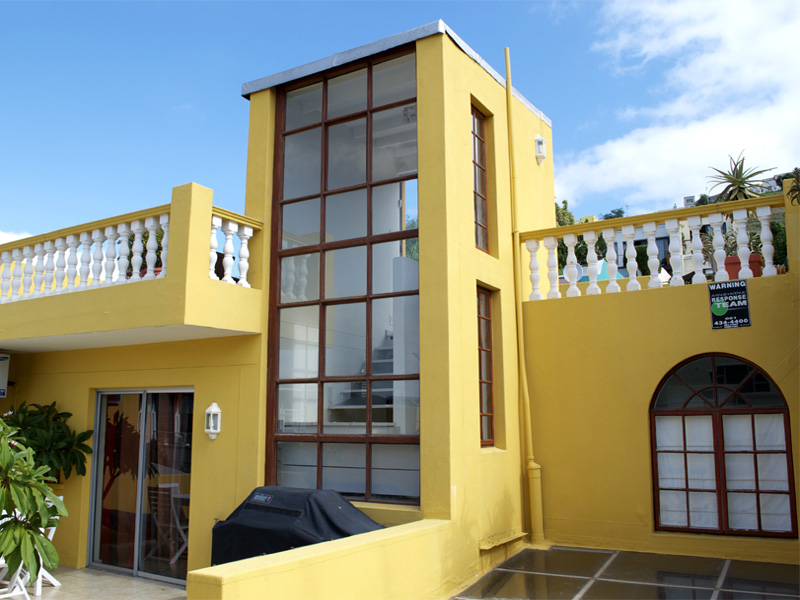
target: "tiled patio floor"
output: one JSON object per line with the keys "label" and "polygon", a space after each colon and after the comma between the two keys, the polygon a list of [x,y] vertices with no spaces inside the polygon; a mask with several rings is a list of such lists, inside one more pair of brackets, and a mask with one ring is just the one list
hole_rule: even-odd
{"label": "tiled patio floor", "polygon": [[652,599],[763,600],[795,600],[800,598],[800,566],[706,558],[650,554],[643,553],[554,547],[549,550],[525,550],[503,563],[455,598],[459,600],[508,599],[571,599],[575,600],[606,599],[612,600],[625,599],[647,600]]}
{"label": "tiled patio floor", "polygon": [[[61,582],[61,587],[56,588],[44,583],[41,599],[49,600],[186,600],[186,592],[183,587],[141,578],[118,574],[89,568],[77,569],[61,566],[54,573],[55,578]],[[35,600],[32,594],[33,588],[29,586],[28,591]]]}

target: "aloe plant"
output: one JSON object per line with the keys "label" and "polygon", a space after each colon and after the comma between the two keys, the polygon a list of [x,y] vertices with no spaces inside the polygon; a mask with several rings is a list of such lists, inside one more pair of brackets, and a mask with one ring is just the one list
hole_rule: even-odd
{"label": "aloe plant", "polygon": [[0,524],[0,552],[12,574],[22,563],[33,581],[43,565],[48,570],[53,570],[59,566],[58,552],[47,537],[45,528],[56,525],[58,518],[68,514],[63,503],[48,484],[53,478],[47,476],[48,467],[35,465],[33,451],[13,439],[18,431],[0,420],[0,506],[5,513]]}
{"label": "aloe plant", "polygon": [[763,179],[758,179],[759,176],[775,168],[763,169],[753,168],[745,169],[744,165],[745,159],[741,153],[738,158],[734,159],[729,155],[730,163],[728,171],[723,171],[713,167],[709,167],[718,174],[708,177],[712,181],[717,183],[710,189],[712,190],[720,186],[725,186],[717,197],[717,202],[723,202],[758,197],[759,193],[754,191],[766,183]]}

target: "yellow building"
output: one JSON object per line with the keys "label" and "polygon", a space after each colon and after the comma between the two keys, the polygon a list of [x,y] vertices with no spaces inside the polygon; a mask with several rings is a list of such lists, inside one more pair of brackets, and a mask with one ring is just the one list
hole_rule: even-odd
{"label": "yellow building", "polygon": [[[56,484],[70,512],[55,539],[63,563],[186,582],[190,598],[446,598],[524,546],[558,544],[796,562],[798,557],[796,492],[798,443],[798,210],[781,195],[726,206],[738,223],[752,211],[767,224],[771,209],[785,207],[790,256],[788,275],[771,270],[770,240],[762,230],[765,276],[751,280],[743,270],[750,320],[734,328],[712,329],[710,289],[698,258],[695,285],[661,284],[657,277],[597,282],[597,255],[589,249],[586,284],[570,273],[577,237],[631,240],[642,227],[657,270],[655,227],[665,222],[677,276],[703,225],[714,228],[718,214],[703,207],[554,229],[551,123],[441,21],[244,85],[250,116],[245,215],[212,206],[212,191],[193,183],[174,189],[171,203],[0,246],[0,350],[11,356],[4,406],[57,401],[75,429],[95,429],[92,474]],[[211,567],[211,529],[260,485],[335,489],[387,528],[367,534]],[[555,246],[560,237],[569,249],[568,284],[559,291]],[[208,411],[219,419],[220,432],[205,432]],[[632,257],[607,257],[610,271]]]}

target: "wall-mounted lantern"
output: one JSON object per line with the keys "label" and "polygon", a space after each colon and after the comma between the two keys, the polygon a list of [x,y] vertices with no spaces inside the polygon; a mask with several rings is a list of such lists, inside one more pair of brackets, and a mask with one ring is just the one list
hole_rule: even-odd
{"label": "wall-mounted lantern", "polygon": [[213,441],[221,431],[221,408],[214,402],[205,410],[205,434],[206,432]]}
{"label": "wall-mounted lantern", "polygon": [[546,148],[546,141],[542,136],[538,135],[535,138],[535,156],[539,165],[545,159],[547,155]]}

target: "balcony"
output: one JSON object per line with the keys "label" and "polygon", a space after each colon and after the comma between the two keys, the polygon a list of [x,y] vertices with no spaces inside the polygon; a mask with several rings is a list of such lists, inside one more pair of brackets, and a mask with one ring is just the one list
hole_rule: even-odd
{"label": "balcony", "polygon": [[261,253],[261,222],[212,206],[212,191],[195,184],[188,184],[174,189],[171,203],[0,245],[0,349],[13,352],[34,352],[80,349],[262,333],[264,321],[261,271],[250,267],[251,250]]}
{"label": "balcony", "polygon": [[[791,206],[785,193],[752,199],[573,225],[522,233],[519,240],[525,244],[530,260],[526,275],[530,276],[531,292],[528,299],[532,301],[617,293],[749,278],[756,276],[771,277],[786,272],[785,265],[775,265],[775,246],[769,222]],[[560,273],[558,257],[559,241],[563,242],[562,253],[566,250],[566,264]],[[650,275],[641,276],[645,255]],[[728,266],[729,258],[734,258],[735,267]]]}

